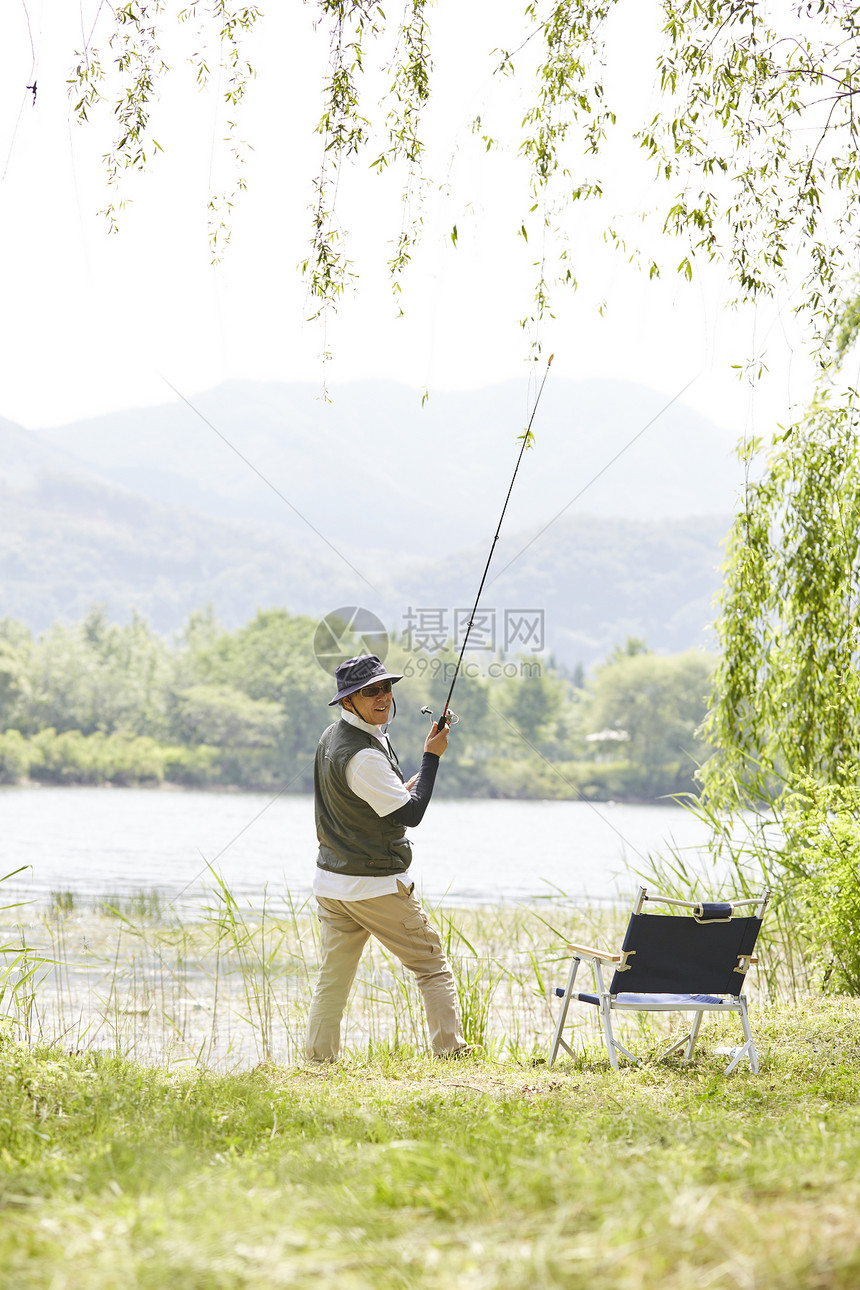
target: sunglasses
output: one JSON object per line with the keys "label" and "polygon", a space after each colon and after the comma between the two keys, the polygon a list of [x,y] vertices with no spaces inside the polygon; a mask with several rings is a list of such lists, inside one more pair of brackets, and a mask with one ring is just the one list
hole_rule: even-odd
{"label": "sunglasses", "polygon": [[362,697],[369,698],[374,698],[381,694],[387,694],[391,692],[392,688],[392,683],[390,679],[377,684],[368,686],[361,688],[358,692]]}

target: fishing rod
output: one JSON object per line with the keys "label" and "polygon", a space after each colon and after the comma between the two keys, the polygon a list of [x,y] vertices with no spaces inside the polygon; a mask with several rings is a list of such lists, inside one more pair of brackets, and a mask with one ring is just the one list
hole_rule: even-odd
{"label": "fishing rod", "polygon": [[[441,731],[446,725],[452,726],[460,719],[451,711],[449,707],[467,644],[474,622],[496,544],[499,539],[501,528],[524,452],[533,442],[532,426],[554,355],[550,354],[541,384],[538,390],[526,430],[519,438],[522,442],[521,447],[491,545],[474,604],[471,612],[450,688],[437,725],[437,731]],[[420,710],[423,714],[432,716],[432,710],[427,705]]]}

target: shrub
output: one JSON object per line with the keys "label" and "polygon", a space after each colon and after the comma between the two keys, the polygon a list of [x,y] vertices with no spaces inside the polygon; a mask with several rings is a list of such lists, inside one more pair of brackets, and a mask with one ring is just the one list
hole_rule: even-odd
{"label": "shrub", "polygon": [[855,789],[835,786],[823,787],[807,782],[801,790],[787,800],[784,818],[785,841],[783,855],[787,879],[800,912],[803,928],[816,961],[821,963],[821,987],[827,993],[860,995],[860,800]]}
{"label": "shrub", "polygon": [[220,749],[207,745],[198,745],[193,747],[171,746],[164,748],[164,777],[169,782],[188,787],[203,787],[222,782],[220,776]]}
{"label": "shrub", "polygon": [[93,785],[109,783],[124,785],[161,782],[165,772],[165,752],[154,739],[144,736],[96,733],[86,736],[78,731],[67,731],[59,734],[51,727],[38,733],[30,742],[31,763],[30,774],[33,779],[49,784],[84,784]]}
{"label": "shrub", "polygon": [[29,772],[32,756],[28,742],[18,730],[8,730],[0,735],[0,784],[15,784],[26,778]]}
{"label": "shrub", "polygon": [[101,783],[94,757],[94,751],[87,738],[78,731],[70,731],[59,734],[52,726],[38,732],[31,741],[31,747],[35,755],[31,764],[30,777],[40,782],[52,784],[85,783]]}
{"label": "shrub", "polygon": [[152,737],[117,734],[105,737],[102,749],[103,763],[108,780],[116,784],[160,784],[165,776],[165,750]]}

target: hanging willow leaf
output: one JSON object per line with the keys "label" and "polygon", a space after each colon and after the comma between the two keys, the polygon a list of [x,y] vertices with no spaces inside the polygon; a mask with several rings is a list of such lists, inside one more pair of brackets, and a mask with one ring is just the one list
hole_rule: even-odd
{"label": "hanging willow leaf", "polygon": [[[682,242],[681,253],[646,260],[651,278],[674,265],[690,279],[699,261],[722,261],[740,300],[772,296],[791,272],[800,283],[793,300],[820,342],[841,314],[846,285],[860,260],[857,98],[860,87],[860,8],[838,0],[778,7],[745,0],[662,0],[662,39],[654,57],[654,97],[626,107],[623,130],[653,164],[653,206],[657,229]],[[540,228],[542,243],[531,312],[522,322],[535,337],[558,289],[574,289],[578,275],[567,259],[589,253],[568,239],[572,204],[602,199],[606,144],[622,128],[604,82],[604,69],[641,0],[559,0],[546,6],[526,5],[519,39],[504,50],[491,13],[485,43],[497,78],[515,77],[522,83],[527,106],[520,127],[492,120],[492,108],[478,101],[468,115],[492,157],[506,145],[526,162],[523,191],[511,195],[511,226],[536,241],[527,213]],[[310,250],[302,259],[318,308],[334,306],[354,274],[338,209],[342,168],[368,160],[381,172],[400,166],[403,179],[388,264],[395,284],[407,268],[424,227],[423,203],[430,189],[422,129],[425,110],[434,92],[444,97],[446,86],[435,82],[428,0],[408,0],[392,19],[375,0],[314,0],[316,34],[330,51],[318,127],[323,138],[322,167],[312,183]],[[167,15],[197,23],[201,41],[192,62],[195,78],[205,84],[216,64],[225,82],[227,156],[239,176],[245,155],[237,115],[254,70],[242,52],[244,39],[264,21],[258,7],[227,0],[192,0],[176,11],[169,0],[141,0],[116,7],[99,6],[93,31],[75,60],[69,86],[76,116],[84,123],[100,108],[116,117],[115,142],[104,156],[111,185],[118,186],[124,169],[144,169],[151,163],[151,106],[167,69],[160,52]],[[242,179],[209,196],[213,234],[223,244]],[[364,69],[373,62],[388,88],[367,98]],[[632,259],[638,249],[609,228],[606,234]],[[115,223],[122,197],[107,208]],[[289,75],[289,49],[283,50],[284,75]]]}

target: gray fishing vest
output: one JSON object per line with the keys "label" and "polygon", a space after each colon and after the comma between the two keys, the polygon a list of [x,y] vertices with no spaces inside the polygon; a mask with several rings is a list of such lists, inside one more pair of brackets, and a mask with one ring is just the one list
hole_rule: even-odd
{"label": "gray fishing vest", "polygon": [[340,718],[324,731],[317,749],[314,774],[316,831],[319,842],[318,867],[352,876],[377,876],[404,873],[411,864],[411,844],[405,836],[405,827],[392,820],[391,816],[381,817],[349,788],[346,778],[346,765],[360,749],[371,748],[385,755],[396,775],[403,781],[396,756],[372,736]]}

